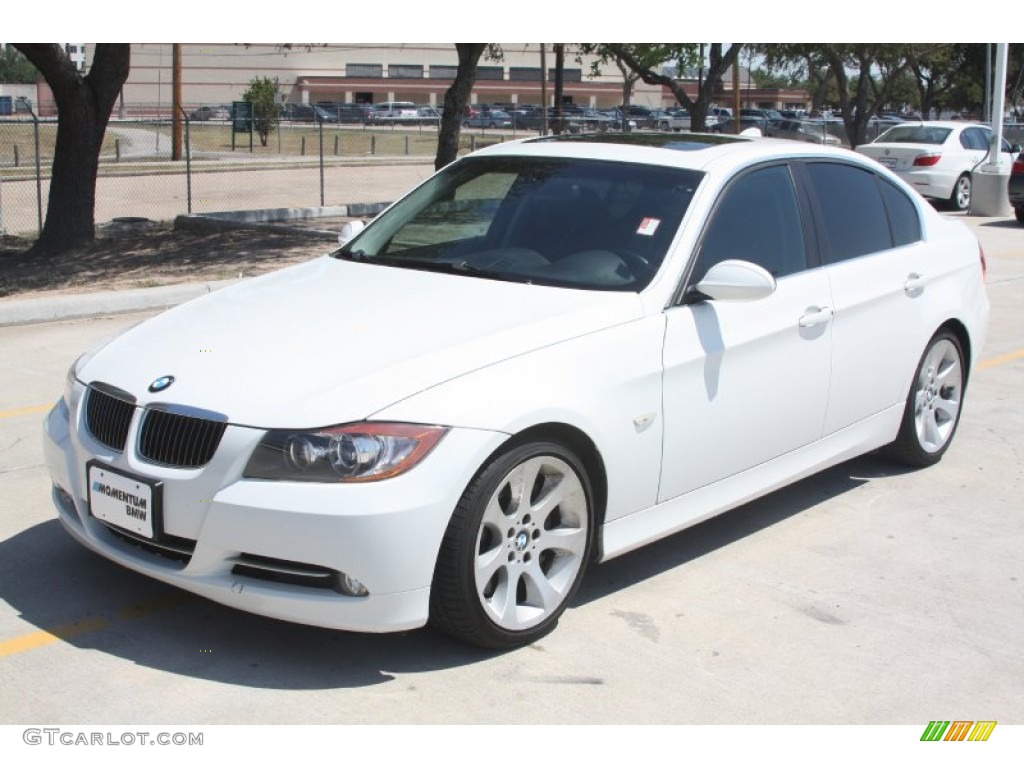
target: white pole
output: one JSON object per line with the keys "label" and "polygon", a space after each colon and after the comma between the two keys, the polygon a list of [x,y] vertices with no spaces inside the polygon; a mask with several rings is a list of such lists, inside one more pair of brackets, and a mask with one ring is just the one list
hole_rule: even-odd
{"label": "white pole", "polygon": [[1007,192],[1010,173],[1010,162],[1002,163],[1003,155],[1001,151],[1003,114],[1005,101],[1005,84],[1008,43],[998,43],[996,51],[996,70],[992,90],[993,98],[993,108],[991,113],[992,131],[991,143],[985,161],[976,169],[971,178],[972,189],[971,193],[970,214],[979,216],[1002,217],[1013,215]]}
{"label": "white pole", "polygon": [[991,117],[992,125],[992,135],[988,163],[996,165],[1000,164],[1000,154],[1003,132],[1003,117],[1005,106],[1005,98],[1006,76],[1008,53],[1008,43],[996,43],[996,64],[993,93],[993,105]]}

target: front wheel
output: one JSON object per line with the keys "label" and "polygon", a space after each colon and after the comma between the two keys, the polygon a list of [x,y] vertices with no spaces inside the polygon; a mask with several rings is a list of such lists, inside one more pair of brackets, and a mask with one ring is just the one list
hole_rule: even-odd
{"label": "front wheel", "polygon": [[487,648],[510,648],[530,644],[552,630],[578,588],[591,553],[593,537],[593,496],[587,472],[577,456],[562,445],[546,442],[534,442],[514,447],[485,466],[466,490],[452,516],[441,547],[431,590],[430,621],[435,628],[460,640]]}
{"label": "front wheel", "polygon": [[952,193],[949,202],[951,209],[957,211],[966,211],[970,207],[972,192],[972,183],[970,175],[965,173],[960,176],[954,185]]}
{"label": "front wheel", "polygon": [[931,339],[919,363],[915,377],[909,392],[898,437],[887,449],[893,459],[910,466],[923,467],[937,463],[950,445],[959,422],[966,380],[964,355],[958,338],[948,330],[942,330]]}

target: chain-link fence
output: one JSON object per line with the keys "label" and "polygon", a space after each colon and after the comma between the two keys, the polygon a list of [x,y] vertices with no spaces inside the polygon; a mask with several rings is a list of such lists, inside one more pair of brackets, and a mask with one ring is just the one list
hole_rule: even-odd
{"label": "chain-link fence", "polygon": [[[389,202],[432,172],[438,137],[437,124],[408,126],[357,126],[322,123],[283,122],[268,136],[265,147],[256,133],[235,131],[232,121],[184,119],[182,126],[181,160],[172,160],[173,144],[171,120],[111,120],[101,150],[97,186],[95,220],[100,223],[124,216],[166,221],[180,214],[276,208],[298,208],[363,203]],[[34,238],[45,219],[57,126],[54,118],[38,119],[31,117],[0,120],[0,233]],[[537,133],[463,129],[459,153],[468,152],[487,144]]]}
{"label": "chain-link fence", "polygon": [[[265,147],[254,132],[236,132],[236,123],[222,119],[199,120],[186,117],[182,127],[182,160],[172,160],[172,125],[170,119],[111,120],[102,146],[97,187],[95,220],[100,223],[124,216],[166,221],[184,213],[205,213],[276,208],[301,208],[391,201],[432,172],[438,137],[437,124],[376,126],[315,122],[282,122],[269,134]],[[45,218],[57,126],[55,118],[40,119],[30,115],[0,120],[0,233],[35,238]],[[491,143],[536,135],[537,131],[462,128],[460,152],[467,152]],[[1024,143],[1024,125],[1007,125],[1005,136],[1009,142]],[[846,143],[841,122],[823,128]]]}

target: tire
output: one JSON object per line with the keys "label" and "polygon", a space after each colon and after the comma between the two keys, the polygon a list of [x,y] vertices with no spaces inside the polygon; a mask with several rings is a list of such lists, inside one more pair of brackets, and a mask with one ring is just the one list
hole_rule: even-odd
{"label": "tire", "polygon": [[1014,209],[1016,219],[1018,223],[1024,224],[1024,206],[1019,206]]}
{"label": "tire", "polygon": [[940,330],[929,342],[916,370],[908,395],[898,437],[887,449],[890,457],[900,463],[915,467],[924,467],[936,464],[950,446],[959,422],[966,382],[966,372],[961,344],[957,337],[948,330]]}
{"label": "tire", "polygon": [[954,185],[949,201],[949,207],[955,211],[965,211],[969,209],[972,195],[972,182],[970,174],[964,173],[957,180]]}
{"label": "tire", "polygon": [[464,493],[451,518],[440,549],[430,596],[430,624],[440,631],[462,641],[487,648],[506,649],[530,644],[551,631],[575,594],[591,556],[594,536],[593,493],[584,465],[573,452],[556,443],[534,442],[516,446],[494,459],[480,471]]}

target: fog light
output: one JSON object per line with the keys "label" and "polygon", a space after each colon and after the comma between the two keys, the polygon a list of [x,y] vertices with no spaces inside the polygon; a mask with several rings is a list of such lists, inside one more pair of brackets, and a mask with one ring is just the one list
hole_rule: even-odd
{"label": "fog light", "polygon": [[340,576],[340,587],[342,592],[347,595],[357,597],[364,597],[369,595],[368,591],[364,585],[358,580],[346,574],[342,573]]}

